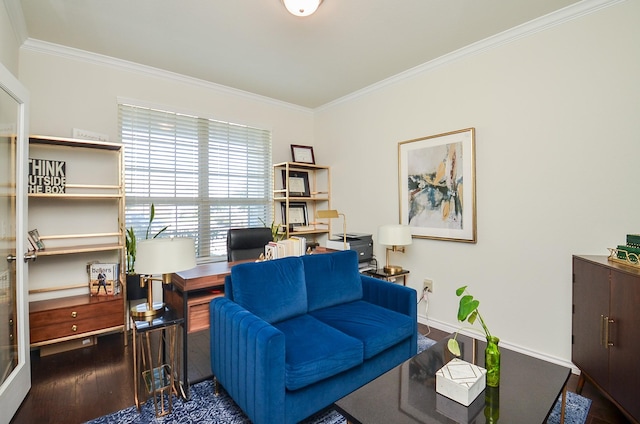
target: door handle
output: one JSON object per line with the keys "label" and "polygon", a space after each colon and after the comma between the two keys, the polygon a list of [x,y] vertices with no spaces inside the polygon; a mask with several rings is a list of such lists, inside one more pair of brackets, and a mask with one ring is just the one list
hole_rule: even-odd
{"label": "door handle", "polygon": [[615,320],[614,320],[609,317],[605,317],[605,323],[604,321],[605,327],[605,333],[604,344],[606,348],[608,348],[614,346],[614,344],[610,339],[610,324],[616,323],[615,322]]}
{"label": "door handle", "polygon": [[25,253],[23,258],[25,263],[29,261],[29,260],[36,261],[37,257],[37,254],[34,252],[29,252]]}
{"label": "door handle", "polygon": [[601,320],[600,331],[600,343],[603,347],[608,348],[614,346],[614,343],[610,339],[610,324],[615,323],[615,320],[607,316],[601,315],[600,320]]}
{"label": "door handle", "polygon": [[15,262],[17,258],[15,255],[8,254],[6,258],[7,262]]}

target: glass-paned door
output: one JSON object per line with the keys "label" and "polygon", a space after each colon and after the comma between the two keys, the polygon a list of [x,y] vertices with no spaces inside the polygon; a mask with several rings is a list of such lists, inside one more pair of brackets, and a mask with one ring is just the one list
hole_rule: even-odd
{"label": "glass-paned door", "polygon": [[28,149],[26,130],[27,92],[14,76],[0,64],[0,412],[0,421],[11,418],[26,395],[30,387],[29,332],[28,323],[28,291],[26,285],[26,276],[27,268],[25,263],[26,237],[21,236],[26,232],[26,203],[25,172]]}

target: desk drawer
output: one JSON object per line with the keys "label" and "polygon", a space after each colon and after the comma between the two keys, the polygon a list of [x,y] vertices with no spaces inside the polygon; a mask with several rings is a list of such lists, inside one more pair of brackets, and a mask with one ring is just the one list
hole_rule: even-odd
{"label": "desk drawer", "polygon": [[112,316],[100,316],[92,318],[80,320],[75,320],[64,323],[60,323],[44,326],[32,327],[30,331],[31,344],[66,337],[70,337],[103,329],[123,325],[123,320],[122,316],[110,315]]}
{"label": "desk drawer", "polygon": [[188,329],[189,333],[195,332],[208,329],[210,325],[210,310],[209,306],[210,302],[213,298],[224,296],[224,293],[220,292],[210,293],[204,296],[192,297],[188,298]]}

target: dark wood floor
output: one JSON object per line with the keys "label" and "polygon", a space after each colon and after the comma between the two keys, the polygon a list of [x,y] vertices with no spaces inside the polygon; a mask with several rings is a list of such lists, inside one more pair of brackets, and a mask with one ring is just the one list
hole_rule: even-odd
{"label": "dark wood floor", "polygon": [[[36,351],[32,355],[32,389],[11,422],[16,424],[79,423],[134,405],[131,342],[125,348],[122,333],[100,337],[97,345],[40,358]],[[587,383],[582,394],[593,401],[586,424],[630,424],[611,403]],[[209,358],[208,333],[202,332],[189,337],[189,371],[190,379],[200,380],[209,377]],[[435,340],[441,339],[448,334],[433,328],[427,336]],[[572,375],[569,381],[568,389],[574,392],[578,380],[577,376]],[[420,331],[425,335],[428,331],[426,326],[420,326]]]}

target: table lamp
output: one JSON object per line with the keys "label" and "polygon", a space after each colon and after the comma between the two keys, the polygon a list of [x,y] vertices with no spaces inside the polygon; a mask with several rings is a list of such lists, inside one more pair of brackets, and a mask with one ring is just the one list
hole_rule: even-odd
{"label": "table lamp", "polygon": [[410,228],[409,226],[396,224],[396,225],[391,224],[380,226],[378,230],[378,241],[381,245],[392,246],[386,248],[386,265],[383,269],[386,274],[395,274],[402,271],[402,267],[395,265],[390,265],[389,260],[390,251],[398,251],[404,253],[405,249],[404,246],[412,244],[412,240]]}
{"label": "table lamp", "polygon": [[[138,318],[154,317],[164,311],[164,302],[153,302],[152,281],[160,281],[164,284],[170,284],[172,273],[194,268],[196,264],[194,239],[189,238],[157,238],[140,241],[137,246],[136,269],[141,275],[141,287],[147,286],[148,293],[146,302],[135,306],[131,310],[131,316]],[[151,277],[162,273],[162,279]]]}
{"label": "table lamp", "polygon": [[326,219],[330,219],[337,218],[341,215],[343,218],[343,249],[347,251],[346,230],[346,217],[344,214],[340,213],[336,210],[319,210],[315,213],[317,218]]}

